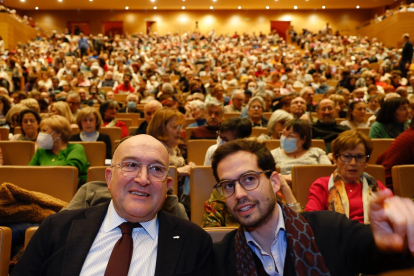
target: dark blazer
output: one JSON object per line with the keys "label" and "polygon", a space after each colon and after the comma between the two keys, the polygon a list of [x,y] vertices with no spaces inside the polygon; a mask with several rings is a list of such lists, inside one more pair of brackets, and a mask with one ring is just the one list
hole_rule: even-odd
{"label": "dark blazer", "polygon": [[[109,135],[101,133],[99,133],[99,135],[97,139],[97,141],[101,141],[105,143],[106,145],[106,159],[112,159],[112,148],[111,141]],[[69,138],[69,141],[77,141],[82,142],[81,138],[80,137],[80,133],[73,135]]]}
{"label": "dark blazer", "polygon": [[[109,204],[99,205],[99,206],[76,210],[64,211],[47,217],[43,222],[32,238],[23,256],[14,269],[12,275],[17,276],[44,275],[57,276],[57,275],[72,276],[79,275],[84,262],[105,217]],[[158,247],[155,276],[182,275],[211,275],[211,260],[212,242],[210,236],[198,226],[192,223],[160,210],[158,214],[159,227]],[[180,239],[172,238],[179,235]]]}
{"label": "dark blazer", "polygon": [[406,62],[410,62],[411,63],[413,56],[413,44],[409,41],[407,41],[404,45],[401,57],[401,61],[404,61],[404,65]]}
{"label": "dark blazer", "polygon": [[[393,269],[402,268],[406,268],[414,265],[414,261],[412,257],[395,254],[394,255],[381,252],[376,247],[370,226],[362,224],[356,221],[350,220],[344,215],[331,211],[319,211],[317,212],[308,212],[302,213],[303,217],[307,220],[313,230],[316,243],[332,276],[352,276],[360,273],[373,274]],[[235,241],[236,229],[225,236],[221,242],[214,244],[213,255],[213,276],[236,276],[236,264]],[[295,275],[293,263],[289,254],[286,254],[286,258],[284,270],[284,275]]]}

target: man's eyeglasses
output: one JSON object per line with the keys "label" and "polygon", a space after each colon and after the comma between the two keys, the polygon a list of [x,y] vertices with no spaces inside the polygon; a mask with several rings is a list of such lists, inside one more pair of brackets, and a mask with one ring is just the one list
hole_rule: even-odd
{"label": "man's eyeglasses", "polygon": [[238,179],[232,180],[225,180],[221,181],[214,186],[218,193],[225,198],[227,198],[233,195],[234,194],[236,182],[240,182],[239,183],[245,190],[250,191],[256,189],[260,183],[260,175],[266,173],[271,172],[271,170],[265,170],[267,171],[259,172],[248,172],[241,175]]}
{"label": "man's eyeglasses", "polygon": [[356,162],[361,163],[362,163],[366,162],[369,157],[369,155],[363,155],[361,154],[357,155],[343,154],[337,154],[338,157],[344,162],[351,162],[352,159],[355,158]]}
{"label": "man's eyeglasses", "polygon": [[162,165],[158,164],[148,164],[139,162],[131,161],[122,161],[121,163],[113,165],[112,167],[114,167],[118,165],[121,169],[121,174],[125,177],[135,178],[141,171],[143,166],[147,167],[148,174],[150,179],[154,181],[159,181],[161,182],[165,180],[168,174],[167,168]]}

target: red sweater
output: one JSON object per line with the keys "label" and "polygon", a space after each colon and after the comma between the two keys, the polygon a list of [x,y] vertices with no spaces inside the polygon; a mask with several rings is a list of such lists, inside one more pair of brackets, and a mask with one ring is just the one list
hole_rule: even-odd
{"label": "red sweater", "polygon": [[[328,187],[330,176],[320,178],[315,181],[310,188],[310,193],[308,198],[308,202],[306,206],[305,211],[313,211],[328,210]],[[359,221],[360,223],[364,223],[364,214],[362,198],[362,184],[351,184],[345,183],[345,186],[349,202],[349,217],[350,219]],[[383,184],[378,180],[377,182],[381,191],[385,189]]]}
{"label": "red sweater", "polygon": [[403,165],[414,164],[414,128],[409,128],[398,136],[391,144],[387,150],[381,155],[380,155],[376,161],[376,163],[385,167],[386,185],[392,185],[392,167],[398,165]]}

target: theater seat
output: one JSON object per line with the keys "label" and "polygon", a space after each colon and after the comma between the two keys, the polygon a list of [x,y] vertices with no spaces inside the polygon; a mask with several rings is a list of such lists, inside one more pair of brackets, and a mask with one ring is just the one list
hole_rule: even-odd
{"label": "theater seat", "polygon": [[25,234],[24,248],[25,250],[30,240],[39,227],[37,226],[33,227],[31,227],[27,228]]}
{"label": "theater seat", "polygon": [[197,165],[204,165],[204,161],[206,153],[209,147],[217,143],[217,141],[212,139],[202,139],[198,140],[189,140],[187,143],[187,150],[188,162],[193,162]]}
{"label": "theater seat", "polygon": [[0,127],[0,140],[9,140],[9,129],[4,127]]}
{"label": "theater seat", "polygon": [[31,160],[35,152],[35,143],[30,141],[0,141],[0,148],[2,149],[3,157],[3,165],[23,166],[27,166]]}
{"label": "theater seat", "polygon": [[213,191],[213,187],[216,183],[211,166],[197,166],[191,169],[190,178],[190,196],[191,202],[190,206],[191,210],[191,221],[197,224],[197,225],[201,225],[202,218],[204,210],[204,203],[209,199],[211,194]]}
{"label": "theater seat", "polygon": [[114,149],[116,145],[115,142],[117,140],[121,140],[122,138],[122,131],[120,127],[101,127],[99,130],[100,133],[106,134],[110,137],[112,145],[112,149]]}
{"label": "theater seat", "polygon": [[267,128],[261,127],[253,127],[252,130],[251,136],[249,137],[258,137],[262,134],[268,135],[268,131]]}
{"label": "theater seat", "polygon": [[76,167],[68,166],[0,166],[0,183],[8,182],[30,191],[35,191],[47,194],[55,197],[64,201],[69,202],[75,194],[78,186],[78,170]]}
{"label": "theater seat", "polygon": [[414,196],[414,187],[413,182],[411,177],[414,175],[414,165],[400,165],[398,166],[394,166],[392,169],[392,177],[394,190],[395,194],[402,197],[406,197],[413,198]]}
{"label": "theater seat", "polygon": [[223,239],[225,235],[234,230],[238,228],[236,227],[207,227],[202,229],[205,230],[211,236],[213,243],[218,242],[219,242]]}
{"label": "theater seat", "polygon": [[379,274],[376,276],[413,276],[414,274],[414,268],[406,270],[391,271],[384,273]]}
{"label": "theater seat", "polygon": [[105,143],[101,141],[93,142],[72,142],[72,141],[69,143],[75,143],[80,144],[84,147],[86,156],[88,161],[90,164],[90,166],[104,166],[105,164],[106,152],[106,145]]}
{"label": "theater seat", "polygon": [[8,276],[9,265],[10,259],[11,250],[12,236],[12,232],[10,228],[6,227],[0,226],[0,276]]}
{"label": "theater seat", "polygon": [[373,150],[370,156],[370,158],[368,162],[370,164],[375,164],[379,156],[387,150],[390,145],[395,139],[371,139],[373,144]]}

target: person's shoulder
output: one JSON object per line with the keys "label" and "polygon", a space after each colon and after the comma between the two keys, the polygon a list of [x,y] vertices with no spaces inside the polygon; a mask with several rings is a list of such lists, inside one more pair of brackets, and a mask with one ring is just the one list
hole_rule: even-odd
{"label": "person's shoulder", "polygon": [[106,134],[100,132],[98,137],[97,141],[102,141],[107,140],[109,139],[110,141],[110,136]]}
{"label": "person's shoulder", "polygon": [[69,141],[81,141],[80,134],[80,133],[72,135],[71,135],[69,139]]}
{"label": "person's shoulder", "polygon": [[160,227],[162,227],[163,222],[167,222],[171,225],[175,225],[175,228],[180,231],[182,231],[188,234],[194,234],[206,237],[209,237],[209,234],[205,231],[198,225],[188,220],[184,219],[172,214],[168,213],[164,211],[160,211],[158,214],[160,221]]}
{"label": "person's shoulder", "polygon": [[309,153],[315,154],[319,156],[322,155],[326,155],[326,152],[318,147],[310,147],[308,150]]}
{"label": "person's shoulder", "polygon": [[222,256],[223,258],[220,257],[219,259],[222,259],[227,258],[229,250],[233,250],[232,249],[231,243],[232,245],[234,242],[235,237],[237,233],[237,229],[234,229],[225,235],[222,240],[213,244],[213,251],[215,256]]}

